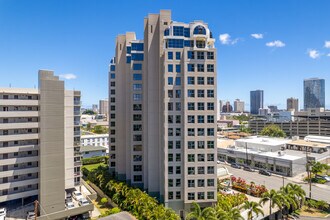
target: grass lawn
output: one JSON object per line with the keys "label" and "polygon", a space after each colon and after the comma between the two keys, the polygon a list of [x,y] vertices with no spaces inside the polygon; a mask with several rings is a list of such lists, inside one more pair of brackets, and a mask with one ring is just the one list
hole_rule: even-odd
{"label": "grass lawn", "polygon": [[92,201],[93,203],[97,208],[100,212],[102,216],[103,215],[107,213],[105,212],[111,210],[111,207],[107,205],[103,206],[100,201],[101,201],[101,199],[98,195],[97,200],[94,200]]}
{"label": "grass lawn", "polygon": [[330,213],[316,209],[312,208],[310,209],[309,210],[307,206],[303,206],[301,209],[300,216],[313,217],[324,217],[330,214]]}
{"label": "grass lawn", "polygon": [[89,171],[90,171],[99,167],[100,166],[104,166],[105,167],[108,165],[104,163],[97,163],[97,164],[83,165],[83,167],[87,169]]}

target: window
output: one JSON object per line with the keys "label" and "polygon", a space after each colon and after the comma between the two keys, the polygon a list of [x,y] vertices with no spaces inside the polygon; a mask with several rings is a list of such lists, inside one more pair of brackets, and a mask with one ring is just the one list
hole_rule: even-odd
{"label": "window", "polygon": [[188,187],[195,187],[195,180],[188,180]]}
{"label": "window", "polygon": [[195,103],[193,102],[188,102],[188,110],[195,110]]}
{"label": "window", "polygon": [[214,110],[214,103],[209,103],[208,101],[207,106],[207,110]]}
{"label": "window", "polygon": [[194,85],[195,83],[195,77],[187,77],[187,84],[190,85]]}
{"label": "window", "polygon": [[168,64],[168,72],[173,72],[173,64]]}
{"label": "window", "polygon": [[184,40],[182,39],[168,39],[167,43],[167,47],[170,48],[183,48],[184,42]]}
{"label": "window", "polygon": [[142,99],[142,94],[133,94],[133,101],[141,101]]}
{"label": "window", "polygon": [[198,134],[196,135],[200,136],[204,136],[205,134],[204,128],[198,128]]}
{"label": "window", "polygon": [[140,114],[133,114],[133,121],[142,121],[142,115]]}
{"label": "window", "polygon": [[207,199],[214,199],[214,192],[207,192]]}
{"label": "window", "polygon": [[194,98],[195,96],[195,90],[191,90],[189,89],[187,90],[188,96],[189,97],[190,97]]}
{"label": "window", "polygon": [[188,154],[188,162],[195,162],[195,155],[193,154]]}
{"label": "window", "polygon": [[204,96],[204,90],[197,90],[198,94],[197,92],[198,96],[198,97],[203,98]]}
{"label": "window", "polygon": [[207,59],[209,59],[213,60],[214,58],[214,52],[207,52]]}
{"label": "window", "polygon": [[176,193],[176,199],[181,199],[181,193],[182,192],[178,191]]}
{"label": "window", "polygon": [[180,124],[181,122],[181,115],[176,115],[176,123]]}
{"label": "window", "polygon": [[115,79],[115,74],[113,73],[111,73],[110,76],[111,79]]}
{"label": "window", "polygon": [[214,149],[214,141],[207,141],[207,148],[212,149]]}
{"label": "window", "polygon": [[198,123],[204,123],[204,115],[199,115],[197,116],[198,120]]}
{"label": "window", "polygon": [[204,167],[198,167],[198,174],[205,174],[205,170]]}
{"label": "window", "polygon": [[214,154],[207,154],[207,161],[214,161]]}
{"label": "window", "polygon": [[172,60],[173,58],[173,52],[169,51],[168,54],[168,60]]}
{"label": "window", "polygon": [[134,63],[133,66],[133,70],[142,70],[142,64],[138,63]]}
{"label": "window", "polygon": [[110,93],[111,91],[111,95],[115,95],[115,90],[113,89],[111,89]]}
{"label": "window", "polygon": [[133,74],[133,79],[134,81],[138,80],[142,80],[142,74]]}
{"label": "window", "polygon": [[214,77],[207,77],[207,84],[210,85],[214,85]]}
{"label": "window", "polygon": [[131,63],[131,56],[127,56],[126,59],[126,63]]}
{"label": "window", "polygon": [[188,141],[188,149],[195,149],[195,142],[193,141]]}
{"label": "window", "polygon": [[170,102],[168,104],[168,111],[173,111],[173,104],[174,103]]}
{"label": "window", "polygon": [[188,128],[188,136],[195,136],[195,129],[193,128]]}
{"label": "window", "polygon": [[142,165],[134,165],[133,168],[134,171],[138,172],[142,171]]}
{"label": "window", "polygon": [[182,65],[178,64],[176,66],[176,71],[177,73],[181,73],[181,66]]}
{"label": "window", "polygon": [[173,174],[173,168],[174,167],[170,166],[168,168],[168,174]]}
{"label": "window", "polygon": [[168,128],[168,136],[173,136],[173,128]]}
{"label": "window", "polygon": [[207,186],[209,187],[213,187],[215,182],[214,183],[214,179],[208,179],[207,182]]}
{"label": "window", "polygon": [[204,85],[204,77],[197,77],[197,84],[200,85]]}
{"label": "window", "polygon": [[197,54],[197,59],[204,59],[204,52],[198,51]]}
{"label": "window", "polygon": [[197,183],[198,181],[198,187],[204,187],[205,186],[205,182],[204,179],[198,179]]}
{"label": "window", "polygon": [[188,193],[188,200],[195,200],[195,193]]}
{"label": "window", "polygon": [[207,174],[214,174],[214,167],[212,166],[208,166],[207,169]]}
{"label": "window", "polygon": [[142,84],[133,84],[133,90],[136,91],[141,91],[142,89]]}
{"label": "window", "polygon": [[200,34],[205,35],[206,34],[206,30],[203,26],[199,25],[195,27],[193,33],[194,34]]}
{"label": "window", "polygon": [[173,98],[173,90],[168,90],[168,98]]}
{"label": "window", "polygon": [[173,36],[184,36],[184,27],[182,26],[173,26]]}
{"label": "window", "polygon": [[188,66],[187,70],[188,68],[188,72],[194,72],[195,70],[195,65],[193,64],[187,64]]}
{"label": "window", "polygon": [[175,97],[177,98],[181,98],[181,90],[175,90]]}
{"label": "window", "polygon": [[181,111],[181,103],[180,102],[176,102],[176,111]]}
{"label": "window", "polygon": [[187,55],[188,59],[194,59],[194,51],[187,51]]}
{"label": "window", "polygon": [[204,103],[203,102],[199,102],[197,103],[198,109],[199,110],[204,110]]}
{"label": "window", "polygon": [[173,154],[168,154],[168,162],[173,162]]}
{"label": "window", "polygon": [[199,192],[197,193],[198,197],[198,200],[204,200],[205,198],[205,193],[203,192]]}
{"label": "window", "polygon": [[133,145],[133,151],[138,151],[136,152],[142,151],[142,145]]}
{"label": "window", "polygon": [[168,179],[168,187],[173,187],[173,179]]}
{"label": "window", "polygon": [[142,131],[142,125],[140,124],[134,124],[133,127],[133,131]]}
{"label": "window", "polygon": [[207,136],[214,136],[214,128],[208,128],[207,131]]}
{"label": "window", "polygon": [[142,53],[133,53],[131,56],[131,60],[139,61],[143,61],[144,57],[144,54]]}
{"label": "window", "polygon": [[195,123],[195,116],[193,115],[188,115],[188,123]]}
{"label": "window", "polygon": [[184,46],[187,47],[194,47],[194,41],[192,40],[185,40],[184,42]]}
{"label": "window", "polygon": [[168,115],[168,123],[171,124],[173,123],[173,115]]}
{"label": "window", "polygon": [[176,128],[176,136],[181,136],[181,128]]}
{"label": "window", "polygon": [[176,77],[175,81],[175,85],[180,86],[181,84],[181,77]]}
{"label": "window", "polygon": [[168,77],[168,85],[173,85],[173,77]]}
{"label": "window", "polygon": [[188,175],[194,175],[195,173],[195,167],[188,167]]}
{"label": "window", "polygon": [[176,141],[176,149],[181,149],[181,141]]}
{"label": "window", "polygon": [[207,97],[209,98],[213,98],[214,96],[214,90],[207,90]]}
{"label": "window", "polygon": [[196,43],[196,47],[199,48],[205,48],[205,41],[203,40],[197,40]]}
{"label": "window", "polygon": [[133,104],[133,111],[141,111],[142,109],[142,104]]}
{"label": "window", "polygon": [[203,154],[198,154],[197,159],[198,157],[198,162],[204,162],[205,160],[205,155]]}
{"label": "window", "polygon": [[190,37],[190,28],[184,28],[184,37]]}
{"label": "window", "polygon": [[[165,36],[169,36],[169,28],[167,28],[166,30],[165,28],[164,35]],[[165,24],[164,23],[164,25],[165,25]]]}
{"label": "window", "polygon": [[207,118],[207,123],[214,123],[214,116],[212,115],[208,115]]}
{"label": "window", "polygon": [[135,162],[142,161],[142,155],[133,155],[133,161]]}
{"label": "window", "polygon": [[142,135],[133,135],[133,141],[142,141]]}
{"label": "window", "polygon": [[205,143],[204,141],[199,141],[197,142],[198,148],[199,149],[204,149]]}
{"label": "window", "polygon": [[168,192],[168,199],[171,200],[173,199],[173,192]]}
{"label": "window", "polygon": [[168,141],[168,149],[173,149],[173,141]]}
{"label": "window", "polygon": [[207,72],[214,72],[214,65],[212,64],[207,64]]}
{"label": "window", "polygon": [[181,53],[180,52],[176,52],[176,60],[180,60],[181,58]]}
{"label": "window", "polygon": [[181,174],[181,166],[176,166],[176,174]]}
{"label": "window", "polygon": [[197,71],[200,72],[204,72],[204,64],[197,64]]}
{"label": "window", "polygon": [[139,51],[143,51],[144,49],[144,44],[142,43],[132,43],[131,48],[131,50]]}

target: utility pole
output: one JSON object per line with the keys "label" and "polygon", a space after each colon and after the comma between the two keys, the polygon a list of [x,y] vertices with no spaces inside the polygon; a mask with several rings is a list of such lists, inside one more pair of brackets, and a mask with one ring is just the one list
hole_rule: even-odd
{"label": "utility pole", "polygon": [[247,147],[247,143],[245,141],[246,154],[246,162],[247,166],[249,166],[248,161],[248,156]]}
{"label": "utility pole", "polygon": [[34,219],[37,220],[38,208],[38,202],[36,199],[34,202],[34,215],[35,213]]}
{"label": "utility pole", "polygon": [[311,164],[309,160],[308,159],[308,150],[307,150],[308,148],[306,147],[306,166],[307,172],[309,183],[309,198],[311,199],[312,192],[310,191],[312,191],[311,178]]}
{"label": "utility pole", "polygon": [[282,184],[284,189],[284,176],[282,176],[283,183]]}

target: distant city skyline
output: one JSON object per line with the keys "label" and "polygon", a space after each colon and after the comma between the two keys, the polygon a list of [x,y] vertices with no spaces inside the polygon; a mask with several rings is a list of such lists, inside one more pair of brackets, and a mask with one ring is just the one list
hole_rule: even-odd
{"label": "distant city skyline", "polygon": [[[281,109],[286,109],[286,98],[295,97],[299,99],[299,109],[303,108],[303,79],[315,77],[322,78],[326,81],[326,95],[329,90],[330,72],[330,31],[328,27],[330,2],[324,1],[315,2],[304,0],[289,0],[279,4],[276,0],[264,1],[247,1],[239,0],[214,2],[205,12],[201,11],[199,4],[192,4],[187,1],[172,1],[160,2],[146,1],[142,2],[128,1],[124,3],[119,1],[110,2],[102,0],[91,2],[86,0],[60,1],[4,1],[0,2],[0,67],[1,87],[35,87],[37,79],[35,72],[39,69],[49,69],[61,74],[68,89],[82,90],[83,106],[91,106],[107,96],[108,88],[108,67],[114,51],[114,40],[117,33],[136,30],[138,40],[143,38],[143,21],[135,18],[151,13],[156,13],[163,8],[172,9],[173,19],[188,22],[195,20],[204,20],[209,22],[216,40],[215,45],[219,52],[217,57],[218,85],[218,99],[233,101],[237,98],[245,101],[245,110],[250,110],[249,92],[257,89],[264,90],[264,106],[276,105]],[[330,109],[330,96],[326,96],[325,107]],[[121,18],[125,7],[125,19]]]}

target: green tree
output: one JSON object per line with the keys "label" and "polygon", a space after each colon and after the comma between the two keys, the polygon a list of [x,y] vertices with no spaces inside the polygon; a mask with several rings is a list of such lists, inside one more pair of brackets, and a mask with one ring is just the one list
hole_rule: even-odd
{"label": "green tree", "polygon": [[96,125],[95,127],[94,125],[93,132],[94,133],[99,134],[103,134],[108,133],[108,129],[105,127],[100,125]]}
{"label": "green tree", "polygon": [[192,203],[192,208],[191,212],[187,215],[186,220],[216,220],[216,214],[214,208],[210,207],[208,207],[203,209],[195,202]]}
{"label": "green tree", "polygon": [[88,109],[86,110],[81,114],[93,115],[97,114],[92,110]]}
{"label": "green tree", "polygon": [[223,220],[244,220],[244,219],[241,215],[239,209],[235,208],[232,208],[228,210],[222,210],[220,207],[218,210],[217,208],[216,214],[217,218]]}
{"label": "green tree", "polygon": [[319,174],[328,169],[330,167],[326,164],[325,164],[318,162],[312,162],[312,167],[311,172],[315,175]]}
{"label": "green tree", "polygon": [[102,206],[104,206],[108,203],[108,199],[104,197],[103,197],[100,202],[101,202]]}
{"label": "green tree", "polygon": [[286,137],[286,135],[284,131],[277,125],[271,124],[273,125],[269,125],[265,127],[264,127],[260,133],[262,135],[272,137]]}
{"label": "green tree", "polygon": [[269,191],[262,194],[262,197],[260,201],[260,204],[264,205],[268,200],[269,202],[269,208],[270,216],[272,213],[272,208],[276,207],[274,206],[282,207],[282,195],[278,192],[273,189]]}
{"label": "green tree", "polygon": [[245,208],[243,209],[248,210],[248,220],[252,220],[253,216],[253,212],[254,213],[258,216],[260,214],[262,214],[264,217],[264,212],[263,212],[261,207],[259,203],[252,201],[245,201],[245,202],[242,208]]}

